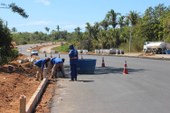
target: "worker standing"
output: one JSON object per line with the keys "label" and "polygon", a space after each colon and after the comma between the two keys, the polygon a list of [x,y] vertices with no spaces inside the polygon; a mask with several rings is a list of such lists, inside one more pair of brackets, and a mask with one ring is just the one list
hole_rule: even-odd
{"label": "worker standing", "polygon": [[69,48],[70,49],[69,54],[70,62],[71,76],[71,81],[75,81],[73,80],[77,81],[77,69],[78,57],[78,53],[76,49],[75,49],[73,45],[70,45]]}

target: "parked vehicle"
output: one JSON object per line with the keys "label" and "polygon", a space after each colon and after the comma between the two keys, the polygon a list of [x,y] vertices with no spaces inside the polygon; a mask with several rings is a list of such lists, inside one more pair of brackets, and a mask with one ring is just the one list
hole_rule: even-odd
{"label": "parked vehicle", "polygon": [[115,48],[111,48],[109,49],[96,49],[95,52],[97,54],[117,54],[115,55],[120,54],[124,54],[124,51],[120,49]]}
{"label": "parked vehicle", "polygon": [[38,56],[38,51],[36,50],[32,50],[31,53],[31,55],[35,55]]}
{"label": "parked vehicle", "polygon": [[82,50],[77,50],[79,54],[80,53],[87,54],[88,52],[88,50],[84,49],[80,49]]}
{"label": "parked vehicle", "polygon": [[170,43],[166,43],[166,42],[161,41],[159,42],[145,42],[143,47],[143,51],[146,53],[162,54],[163,54],[167,53],[164,51],[169,50],[170,50]]}
{"label": "parked vehicle", "polygon": [[124,54],[124,50],[113,48],[110,49],[110,54]]}

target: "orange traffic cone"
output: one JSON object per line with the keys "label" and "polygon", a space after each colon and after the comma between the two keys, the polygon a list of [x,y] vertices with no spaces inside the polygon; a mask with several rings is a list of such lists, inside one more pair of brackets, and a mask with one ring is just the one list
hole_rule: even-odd
{"label": "orange traffic cone", "polygon": [[123,74],[128,74],[127,66],[127,62],[125,61],[124,67]]}
{"label": "orange traffic cone", "polygon": [[102,57],[102,63],[101,67],[105,67],[104,57]]}

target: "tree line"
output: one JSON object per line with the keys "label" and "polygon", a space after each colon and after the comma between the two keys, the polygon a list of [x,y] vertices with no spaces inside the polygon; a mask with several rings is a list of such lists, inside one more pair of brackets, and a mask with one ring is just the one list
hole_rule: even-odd
{"label": "tree line", "polygon": [[[142,51],[144,41],[161,41],[170,42],[170,6],[166,6],[163,4],[159,4],[154,7],[148,7],[142,15],[136,11],[130,11],[127,15],[123,15],[120,13],[112,9],[106,14],[104,19],[99,22],[91,23],[87,22],[86,24],[85,31],[81,31],[80,27],[75,28],[73,32],[61,31],[59,25],[56,26],[56,29],[51,30],[48,26],[43,27],[47,32],[40,32],[36,31],[32,33],[28,32],[17,32],[17,29],[15,27],[10,30],[4,24],[2,20],[0,22],[1,27],[0,31],[2,35],[0,35],[1,51],[2,53],[2,48],[5,48],[4,44],[8,43],[7,47],[11,47],[10,44],[11,41],[15,41],[18,44],[39,43],[51,41],[53,42],[58,41],[65,41],[74,44],[79,49],[86,49],[92,51],[95,49],[100,49],[119,48],[123,49],[127,52],[137,51],[138,52]],[[16,5],[9,5],[13,11],[17,12],[26,19],[28,16],[23,9],[19,7],[15,9]],[[10,37],[9,39],[6,37]]]}
{"label": "tree line", "polygon": [[58,24],[55,29],[50,31],[50,28],[46,27],[45,26],[46,33],[36,31],[36,32],[32,33],[26,32],[18,33],[14,31],[12,32],[14,40],[19,44],[34,43],[38,42],[62,40],[70,42],[74,44],[75,44],[78,49],[87,49],[90,51],[97,49],[120,48],[130,52],[134,51],[138,51],[138,52],[142,51],[144,41],[163,41],[170,42],[170,6],[164,6],[164,4],[160,4],[154,7],[150,7],[145,10],[144,14],[140,15],[140,13],[136,11],[131,11],[126,15],[121,15],[123,14],[117,12],[112,9],[106,14],[104,19],[99,22],[91,23],[87,22],[86,24],[85,31],[82,32],[80,27],[75,28],[75,32],[60,31],[60,28]]}
{"label": "tree line", "polygon": [[[7,26],[2,20],[1,18],[0,20],[0,65],[6,63],[15,58],[18,54],[18,50],[15,48],[13,42],[12,44],[13,38],[11,34],[11,31]],[[25,18],[28,18],[28,16],[26,12],[25,13],[24,9],[18,6],[14,3],[8,4],[1,3],[0,8],[10,9],[12,12],[17,13],[20,15]]]}

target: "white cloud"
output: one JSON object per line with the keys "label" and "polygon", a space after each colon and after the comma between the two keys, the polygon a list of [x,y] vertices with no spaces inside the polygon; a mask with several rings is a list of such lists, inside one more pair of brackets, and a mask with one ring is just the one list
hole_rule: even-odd
{"label": "white cloud", "polygon": [[36,2],[41,3],[44,5],[46,5],[46,6],[51,4],[50,0],[36,0]]}

